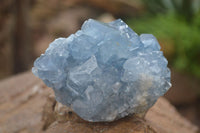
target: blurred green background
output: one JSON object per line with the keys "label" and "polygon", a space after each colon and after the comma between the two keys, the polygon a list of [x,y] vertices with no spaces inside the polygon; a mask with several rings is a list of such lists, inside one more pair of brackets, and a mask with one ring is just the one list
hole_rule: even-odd
{"label": "blurred green background", "polygon": [[168,58],[170,65],[174,68],[180,71],[189,73],[200,78],[200,9],[200,0],[159,0],[161,1],[153,0],[144,0],[145,6],[149,12],[145,12],[142,16],[138,16],[138,18],[128,18],[127,20],[128,24],[132,26],[138,33],[151,33],[155,35],[163,46],[163,50]]}
{"label": "blurred green background", "polygon": [[169,66],[172,71],[172,83],[173,87],[169,90],[165,96],[171,103],[175,105],[179,112],[196,125],[200,125],[200,0],[50,0],[46,1],[42,0],[1,0],[0,3],[0,80],[8,77],[31,69],[34,59],[44,52],[51,41],[58,37],[66,37],[75,32],[80,28],[83,22],[89,18],[97,19],[104,22],[108,22],[118,18],[122,19],[134,30],[139,34],[144,33],[150,33],[157,37],[163,51],[169,62]]}

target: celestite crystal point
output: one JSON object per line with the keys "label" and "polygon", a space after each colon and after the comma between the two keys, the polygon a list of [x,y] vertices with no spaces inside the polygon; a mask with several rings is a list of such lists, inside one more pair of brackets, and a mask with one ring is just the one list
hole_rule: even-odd
{"label": "celestite crystal point", "polygon": [[72,108],[80,117],[88,121],[94,122],[107,121],[112,121],[126,116],[130,114],[137,114],[147,111],[156,101],[163,94],[171,87],[170,78],[170,71],[167,66],[168,62],[160,50],[160,45],[154,36],[150,34],[142,34],[139,36],[120,19],[109,23],[102,23],[92,19],[90,19],[85,22],[80,30],[66,38],[59,38],[52,42],[47,49],[46,52],[36,59],[32,72],[37,76],[43,80],[46,85],[53,88],[56,96],[56,100],[67,106]]}

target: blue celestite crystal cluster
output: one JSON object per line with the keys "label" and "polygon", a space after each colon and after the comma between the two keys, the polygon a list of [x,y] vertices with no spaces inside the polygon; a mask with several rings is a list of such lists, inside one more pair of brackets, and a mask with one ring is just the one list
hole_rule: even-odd
{"label": "blue celestite crystal cluster", "polygon": [[96,122],[101,121],[112,121],[121,118],[130,114],[138,114],[144,112],[152,106],[160,96],[164,94],[171,86],[170,79],[170,71],[167,67],[168,62],[167,61],[160,50],[160,46],[155,37],[151,34],[142,34],[139,36],[120,19],[109,23],[104,23],[91,19],[90,19],[85,22],[80,30],[66,38],[59,38],[51,43],[44,54],[43,54],[34,62],[33,73],[44,81],[46,85],[53,88],[56,96],[56,100],[67,106],[72,108],[80,117],[88,121]]}

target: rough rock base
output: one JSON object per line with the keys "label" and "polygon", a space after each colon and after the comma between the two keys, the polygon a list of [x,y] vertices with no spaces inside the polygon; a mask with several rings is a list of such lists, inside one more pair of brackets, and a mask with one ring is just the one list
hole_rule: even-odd
{"label": "rough rock base", "polygon": [[63,106],[55,102],[54,97],[53,91],[49,88],[48,88],[38,79],[30,72],[24,73],[2,81],[0,81],[0,133],[70,133],[135,133],[180,133],[197,133],[199,128],[192,124],[178,113],[174,107],[164,98],[159,98],[155,105],[148,111],[144,119],[139,118],[133,115],[119,120],[114,122],[106,123],[90,123],[83,120],[73,113],[70,109]]}

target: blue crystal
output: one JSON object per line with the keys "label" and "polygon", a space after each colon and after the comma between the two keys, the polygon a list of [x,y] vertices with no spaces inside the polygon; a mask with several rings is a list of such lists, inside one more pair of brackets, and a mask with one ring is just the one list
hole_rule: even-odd
{"label": "blue crystal", "polygon": [[120,19],[109,23],[104,23],[91,19],[90,19],[85,22],[80,30],[66,38],[58,38],[50,44],[45,53],[40,56],[34,63],[34,67],[32,69],[33,73],[44,81],[46,85],[53,88],[56,96],[56,100],[70,107],[82,118],[88,121],[96,122],[101,121],[112,121],[121,118],[130,114],[136,114],[145,112],[155,103],[157,99],[167,91],[171,87],[170,78],[170,71],[167,65],[168,63],[160,49],[160,45],[154,36],[150,34],[142,34],[139,36]]}

